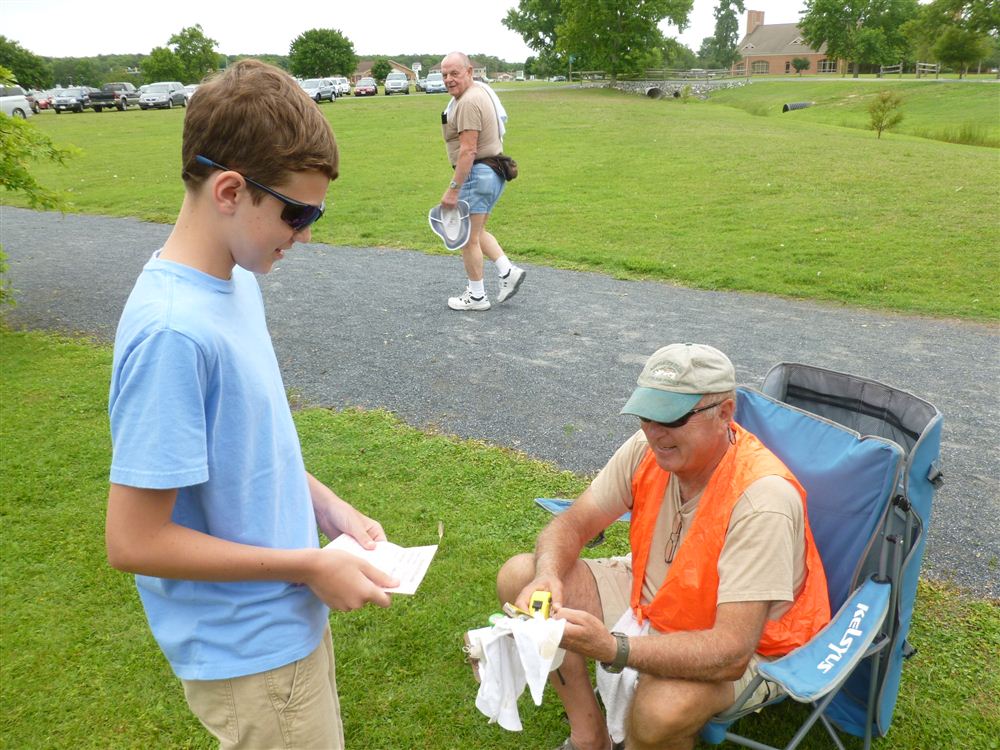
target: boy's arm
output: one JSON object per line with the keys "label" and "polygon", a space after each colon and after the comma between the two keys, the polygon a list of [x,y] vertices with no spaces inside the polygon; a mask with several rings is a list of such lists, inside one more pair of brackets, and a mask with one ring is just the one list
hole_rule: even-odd
{"label": "boy's arm", "polygon": [[378,522],[361,513],[307,471],[307,479],[318,526],[323,533],[331,539],[345,532],[354,538],[366,549],[373,549],[376,541],[383,541],[387,538],[383,529]]}
{"label": "boy's arm", "polygon": [[390,596],[381,589],[395,586],[399,582],[354,555],[330,549],[275,549],[232,542],[181,526],[171,521],[177,490],[155,490],[112,484],[109,495],[106,525],[106,543],[109,562],[115,568],[134,573],[172,579],[220,581],[274,580],[305,584],[330,608],[340,610],[352,610],[370,602],[383,606],[390,605]]}

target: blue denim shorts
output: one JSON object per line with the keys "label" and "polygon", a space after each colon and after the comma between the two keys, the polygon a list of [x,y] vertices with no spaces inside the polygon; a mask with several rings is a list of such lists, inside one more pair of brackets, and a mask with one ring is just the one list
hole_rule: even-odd
{"label": "blue denim shorts", "polygon": [[505,181],[486,164],[474,164],[471,172],[462,185],[460,190],[459,199],[467,201],[470,207],[470,214],[490,214],[494,206],[499,199],[505,187]]}

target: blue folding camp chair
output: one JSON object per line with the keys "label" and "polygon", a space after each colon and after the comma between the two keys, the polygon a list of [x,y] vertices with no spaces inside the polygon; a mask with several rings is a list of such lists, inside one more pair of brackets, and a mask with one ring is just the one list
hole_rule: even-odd
{"label": "blue folding camp chair", "polygon": [[833,619],[809,643],[781,658],[761,666],[760,673],[732,707],[705,726],[701,738],[714,745],[726,739],[749,748],[777,750],[728,730],[732,723],[761,707],[745,705],[762,680],[778,685],[783,693],[771,703],[790,697],[814,708],[785,748],[795,748],[819,720],[839,749],[845,749],[836,729],[863,738],[865,748],[888,731],[896,701],[903,660],[914,653],[907,640],[934,491],[943,481],[937,465],[942,416],[933,405],[908,393],[874,381],[805,365],[782,363],[768,371],[761,391],[739,388],[736,421],[760,438],[793,472],[806,489],[809,522],[826,571]]}

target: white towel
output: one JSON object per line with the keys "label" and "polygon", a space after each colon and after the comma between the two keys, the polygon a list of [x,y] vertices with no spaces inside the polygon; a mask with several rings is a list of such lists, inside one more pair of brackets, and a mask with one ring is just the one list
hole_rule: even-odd
{"label": "white towel", "polygon": [[517,701],[527,684],[535,705],[540,705],[548,675],[561,664],[564,651],[558,648],[565,625],[565,620],[545,619],[540,616],[528,620],[522,619],[501,618],[491,627],[470,631],[470,640],[481,644],[482,654],[479,663],[480,686],[476,699],[476,707],[491,721],[510,731],[520,731],[522,727],[517,707]]}
{"label": "white towel", "polygon": [[[487,84],[474,80],[474,84],[484,88],[490,96],[493,102],[497,118],[499,137],[501,141],[502,148],[502,140],[505,134],[505,125],[508,119],[508,116],[503,106],[495,92]],[[448,103],[444,111],[444,116],[448,116],[453,106],[457,100],[453,97]]]}
{"label": "white towel", "polygon": [[[611,738],[617,743],[625,740],[625,718],[634,694],[638,673],[634,669],[627,667],[617,674],[608,673],[598,664],[596,671],[598,689],[605,707],[607,724]],[[630,636],[645,635],[649,629],[649,620],[640,626],[631,609],[627,609],[612,630]]]}

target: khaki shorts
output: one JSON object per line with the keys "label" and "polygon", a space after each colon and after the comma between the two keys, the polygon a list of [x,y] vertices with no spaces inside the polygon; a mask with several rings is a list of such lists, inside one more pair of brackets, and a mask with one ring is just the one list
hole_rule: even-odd
{"label": "khaki shorts", "polygon": [[343,750],[344,740],[336,683],[334,654],[331,634],[328,628],[319,646],[308,657],[270,671],[224,680],[182,680],[189,707],[210,733],[218,739],[222,750],[273,748],[310,750],[316,748]]}
{"label": "khaki shorts", "polygon": [[[629,606],[633,576],[630,556],[598,559],[582,559],[594,576],[601,601],[605,626],[610,630],[618,621]],[[733,682],[735,700],[757,675],[757,665],[770,659],[754,653],[747,669],[740,679]],[[756,689],[746,706],[766,702],[778,688],[772,684],[764,682]]]}

